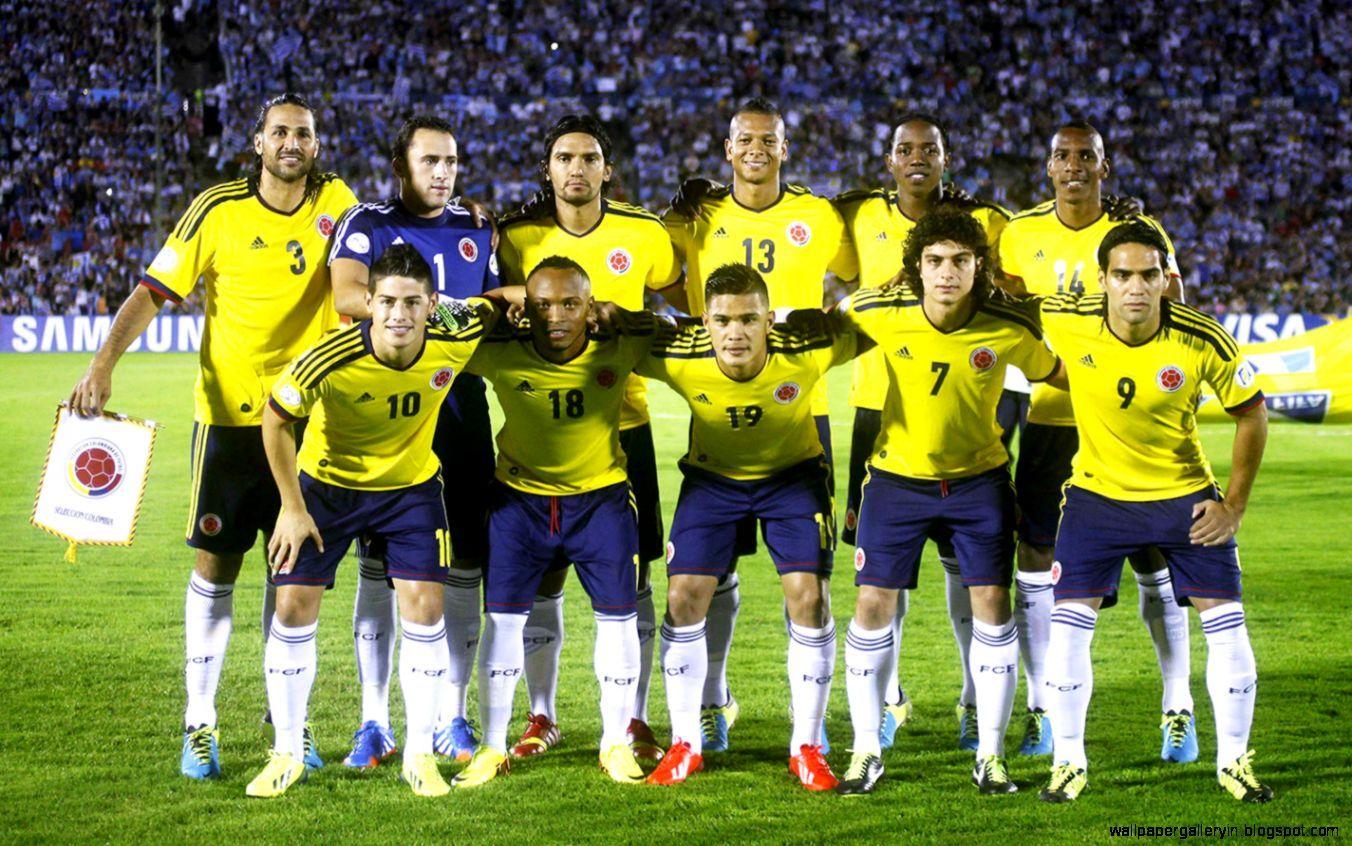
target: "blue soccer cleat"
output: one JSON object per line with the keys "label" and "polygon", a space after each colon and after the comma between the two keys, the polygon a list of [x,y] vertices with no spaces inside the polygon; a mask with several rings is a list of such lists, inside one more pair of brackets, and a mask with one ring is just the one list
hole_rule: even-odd
{"label": "blue soccer cleat", "polygon": [[1164,714],[1161,721],[1162,741],[1160,756],[1163,761],[1176,763],[1190,763],[1196,761],[1199,755],[1199,751],[1194,718],[1190,711],[1184,710],[1178,712],[1170,711]]}
{"label": "blue soccer cleat", "polygon": [[884,704],[882,721],[879,732],[879,741],[881,749],[888,749],[893,746],[897,729],[908,723],[913,715],[913,706],[911,700],[902,691],[899,702],[895,704]]}
{"label": "blue soccer cleat", "polygon": [[451,723],[438,729],[434,736],[434,749],[436,753],[463,762],[470,761],[478,747],[479,742],[470,723],[463,717],[455,717]]}
{"label": "blue soccer cleat", "polygon": [[219,736],[215,726],[202,725],[195,728],[191,727],[184,732],[180,769],[183,776],[193,779],[202,780],[219,777],[221,773],[219,759]]}
{"label": "blue soccer cleat", "polygon": [[701,715],[702,744],[704,752],[726,751],[729,746],[729,731],[735,723],[739,714],[739,705],[730,692],[728,702],[722,706],[702,708]]}
{"label": "blue soccer cleat", "polygon": [[395,739],[389,729],[375,721],[365,721],[354,734],[352,749],[342,762],[345,767],[357,769],[373,769],[397,751]]}
{"label": "blue soccer cleat", "polygon": [[324,762],[320,757],[317,751],[317,745],[313,731],[307,720],[303,730],[303,738],[304,748],[303,762],[307,770],[314,770],[324,767]]}
{"label": "blue soccer cleat", "polygon": [[956,708],[956,713],[959,721],[958,742],[958,749],[969,751],[976,751],[979,742],[977,711],[975,704],[960,704]]}
{"label": "blue soccer cleat", "polygon": [[1026,715],[1024,736],[1018,750],[1018,754],[1022,756],[1037,756],[1050,755],[1053,750],[1051,728],[1049,718],[1042,709],[1029,709]]}

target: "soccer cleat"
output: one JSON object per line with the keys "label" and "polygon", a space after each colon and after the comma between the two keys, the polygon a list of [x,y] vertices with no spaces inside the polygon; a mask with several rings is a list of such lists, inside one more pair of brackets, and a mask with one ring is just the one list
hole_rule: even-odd
{"label": "soccer cleat", "polygon": [[307,769],[318,769],[324,767],[324,762],[320,757],[317,751],[317,744],[314,733],[311,726],[307,720],[303,730],[304,755],[303,762]]}
{"label": "soccer cleat", "polygon": [[804,787],[811,791],[823,791],[834,790],[839,783],[837,779],[831,771],[828,763],[822,753],[821,747],[805,744],[800,747],[799,753],[791,756],[789,760],[789,769],[799,780]]}
{"label": "soccer cleat", "polygon": [[434,748],[435,752],[461,762],[467,762],[471,759],[479,743],[471,724],[464,717],[455,717],[451,723],[438,729],[434,736]]}
{"label": "soccer cleat", "polygon": [[415,795],[427,797],[437,797],[447,795],[451,789],[438,770],[435,754],[424,753],[405,758],[401,774],[402,780],[409,784]]}
{"label": "soccer cleat", "polygon": [[1017,753],[1022,756],[1033,756],[1050,755],[1052,751],[1052,739],[1050,722],[1049,718],[1042,709],[1029,709],[1026,714],[1024,736]]}
{"label": "soccer cleat", "polygon": [[219,736],[216,727],[203,724],[195,728],[188,728],[184,733],[180,767],[181,774],[187,777],[200,780],[219,777],[221,773],[219,759]]}
{"label": "soccer cleat", "polygon": [[1194,717],[1189,710],[1171,711],[1164,714],[1161,721],[1162,741],[1160,756],[1163,761],[1178,763],[1190,763],[1197,760],[1199,753]]}
{"label": "soccer cleat", "polygon": [[511,756],[518,758],[528,757],[544,753],[559,743],[561,739],[561,733],[557,724],[544,715],[532,714],[528,716],[526,729],[511,750]]}
{"label": "soccer cleat", "polygon": [[1252,771],[1252,758],[1255,753],[1251,750],[1218,771],[1218,783],[1230,794],[1239,801],[1251,803],[1267,803],[1273,798],[1273,792],[1270,787],[1258,781]]}
{"label": "soccer cleat", "polygon": [[664,756],[663,750],[657,741],[651,729],[647,723],[636,718],[631,720],[628,728],[629,744],[636,758],[646,761],[655,762],[661,761]]}
{"label": "soccer cleat", "polygon": [[1054,803],[1066,803],[1074,801],[1087,785],[1087,778],[1085,769],[1076,767],[1070,764],[1061,764],[1054,767],[1048,784],[1039,794],[1039,799],[1045,802]]}
{"label": "soccer cleat", "polygon": [[305,781],[308,775],[308,767],[288,753],[280,753],[273,751],[266,766],[246,787],[246,795],[255,798],[274,798],[282,795],[293,784]]}
{"label": "soccer cleat", "polygon": [[615,744],[601,752],[599,760],[601,768],[613,781],[624,784],[634,784],[641,783],[644,779],[645,775],[639,764],[631,747],[626,744]]}
{"label": "soccer cleat", "polygon": [[693,752],[689,742],[676,742],[667,751],[658,766],[646,779],[646,783],[657,785],[674,785],[684,783],[687,778],[703,769],[703,755]]}
{"label": "soccer cleat", "polygon": [[994,755],[989,755],[982,759],[978,760],[972,774],[972,781],[983,795],[995,795],[1013,793],[1018,792],[1018,787],[1009,778],[1006,763],[1002,757]]}
{"label": "soccer cleat", "polygon": [[[372,769],[392,755],[397,749],[395,740],[389,729],[374,721],[365,721],[354,734],[351,751],[342,762],[344,766],[357,769]],[[307,747],[307,762],[309,756]]]}
{"label": "soccer cleat", "polygon": [[482,744],[481,743],[466,767],[453,777],[451,784],[455,788],[471,788],[483,785],[500,775],[508,774],[510,767],[510,759],[505,753]]}
{"label": "soccer cleat", "polygon": [[967,751],[975,751],[978,747],[978,729],[977,710],[974,704],[966,705],[959,703],[956,708],[956,713],[959,721],[958,748]]}
{"label": "soccer cleat", "polygon": [[882,749],[888,749],[892,747],[897,729],[910,721],[913,711],[912,701],[902,692],[900,701],[896,704],[884,704],[882,724],[879,733],[880,745]]}
{"label": "soccer cleat", "polygon": [[884,771],[882,760],[878,755],[870,752],[854,752],[849,767],[835,789],[838,794],[848,796],[866,795],[873,792]]}
{"label": "soccer cleat", "polygon": [[726,751],[729,746],[729,733],[739,716],[739,705],[730,692],[728,702],[722,706],[704,707],[701,712],[701,726],[703,738],[702,742],[704,751]]}

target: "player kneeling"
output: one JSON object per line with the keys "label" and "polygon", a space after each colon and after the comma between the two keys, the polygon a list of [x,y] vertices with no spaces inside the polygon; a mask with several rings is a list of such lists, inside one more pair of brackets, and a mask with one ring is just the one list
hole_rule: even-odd
{"label": "player kneeling", "polygon": [[[704,323],[663,332],[636,372],[665,382],[688,402],[693,413],[689,452],[679,462],[684,478],[667,549],[668,593],[661,652],[672,727],[672,744],[648,783],[677,784],[702,768],[701,702],[707,670],[705,620],[717,583],[734,562],[738,524],[756,518],[782,582],[789,618],[788,668],[793,720],[789,767],[808,790],[830,790],[838,784],[823,755],[821,729],[834,670],[835,628],[829,613],[828,582],[834,545],[833,506],[823,450],[812,415],[811,396],[828,369],[855,356],[855,335],[773,328],[767,284],[753,268],[729,264],[712,272],[706,281]],[[825,326],[824,316],[815,312],[816,323]]]}
{"label": "player kneeling", "polygon": [[[276,738],[269,763],[245,790],[249,796],[271,799],[307,777],[303,759],[303,730],[309,694],[315,678],[317,617],[325,589],[332,587],[338,564],[355,538],[366,534],[388,549],[387,572],[395,585],[402,624],[400,678],[408,717],[402,776],[419,796],[444,795],[450,789],[435,767],[433,733],[442,681],[448,670],[442,595],[449,545],[439,464],[430,447],[442,398],[497,314],[488,300],[471,299],[451,310],[456,326],[430,329],[426,323],[436,300],[430,268],[412,245],[391,246],[371,267],[367,301],[373,317],[335,333],[298,358],[274,387],[264,416],[263,437],[269,463],[284,505],[269,544],[269,561],[277,586],[277,609],[265,651],[264,670]],[[293,423],[309,417],[301,453],[296,453]]]}

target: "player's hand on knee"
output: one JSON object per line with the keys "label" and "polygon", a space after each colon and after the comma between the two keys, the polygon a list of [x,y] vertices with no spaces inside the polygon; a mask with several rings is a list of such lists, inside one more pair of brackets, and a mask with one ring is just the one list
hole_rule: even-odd
{"label": "player's hand on knee", "polygon": [[1241,515],[1223,501],[1207,500],[1194,504],[1192,516],[1195,519],[1190,531],[1190,539],[1193,544],[1207,546],[1219,546],[1228,542],[1237,534],[1241,521]]}
{"label": "player's hand on knee", "polygon": [[111,394],[111,375],[91,366],[71,392],[68,402],[73,411],[82,416],[93,416],[100,413]]}
{"label": "player's hand on knee", "polygon": [[322,537],[311,515],[307,512],[284,511],[279,516],[268,544],[268,564],[274,575],[289,573],[293,569],[304,543],[308,540],[313,540],[319,552],[324,552],[324,546]]}

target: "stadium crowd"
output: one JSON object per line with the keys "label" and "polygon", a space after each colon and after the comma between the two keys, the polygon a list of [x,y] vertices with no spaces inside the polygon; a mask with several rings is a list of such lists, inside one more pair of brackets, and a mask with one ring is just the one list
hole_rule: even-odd
{"label": "stadium crowd", "polygon": [[697,0],[677,5],[586,0],[555,4],[505,2],[312,4],[298,0],[258,0],[218,5],[187,0],[171,10],[177,20],[218,29],[224,76],[215,87],[154,98],[151,4],[57,1],[46,5],[0,3],[0,36],[11,49],[3,64],[0,160],[0,312],[91,313],[116,308],[161,240],[154,222],[153,124],[158,103],[168,129],[165,194],[171,216],[197,191],[252,166],[250,132],[258,102],[286,88],[310,93],[319,106],[324,166],[340,172],[363,200],[394,194],[384,144],[400,121],[419,107],[439,111],[461,127],[463,190],[505,211],[537,189],[537,141],[550,121],[566,110],[595,110],[622,147],[612,195],[660,209],[686,174],[725,175],[721,144],[732,102],[753,92],[771,96],[786,109],[790,143],[789,177],[825,194],[887,181],[883,160],[893,115],[908,109],[930,110],[945,119],[953,148],[953,178],[962,188],[1018,211],[1051,195],[1042,169],[1051,128],[1068,116],[1086,117],[1104,132],[1113,169],[1108,190],[1140,197],[1174,236],[1192,302],[1212,311],[1343,312],[1352,304],[1352,238],[1344,232],[1352,180],[1348,100],[1352,30],[1335,2],[1069,2],[912,3],[898,16],[858,0],[793,4],[763,0]]}

